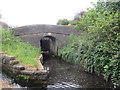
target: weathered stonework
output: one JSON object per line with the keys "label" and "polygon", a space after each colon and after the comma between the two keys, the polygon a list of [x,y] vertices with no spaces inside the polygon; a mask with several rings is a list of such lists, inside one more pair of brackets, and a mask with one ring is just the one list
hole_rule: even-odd
{"label": "weathered stonework", "polygon": [[38,59],[39,59],[42,64],[43,62],[43,55],[41,54]]}
{"label": "weathered stonework", "polygon": [[1,22],[0,20],[0,29],[8,30],[9,28],[9,27],[5,22]]}
{"label": "weathered stonework", "polygon": [[79,31],[77,31],[73,30],[73,26],[61,25],[51,25],[41,24],[38,24],[34,25],[29,25],[18,27],[12,29],[13,34],[18,37],[22,39],[25,42],[29,43],[34,46],[41,48],[41,40],[44,40],[45,38],[49,38],[50,44],[50,50],[49,50],[51,54],[53,54],[57,56],[58,52],[58,49],[64,46],[66,43],[70,34],[74,34],[78,35],[79,33]]}
{"label": "weathered stonework", "polygon": [[25,67],[21,65],[16,65],[19,61],[15,59],[15,57],[5,54],[1,52],[0,53],[0,60],[1,60],[0,62],[2,62],[2,70],[7,73],[10,77],[12,77],[15,81],[16,82],[23,86],[28,86],[28,87],[32,86],[36,86],[36,87],[38,86],[42,88],[47,86],[48,74],[49,72],[46,70],[31,71],[25,70]]}
{"label": "weathered stonework", "polygon": [[66,42],[68,38],[69,35],[72,34],[79,34],[79,32],[74,30],[73,31],[73,26],[61,25],[48,25],[42,24],[38,24],[36,25],[30,25],[18,27],[12,29],[14,35],[19,37],[25,41],[26,42],[31,43],[29,44],[33,45],[37,47],[40,47],[40,41],[43,37],[48,36],[50,36],[56,38],[56,46],[59,48],[63,46]]}

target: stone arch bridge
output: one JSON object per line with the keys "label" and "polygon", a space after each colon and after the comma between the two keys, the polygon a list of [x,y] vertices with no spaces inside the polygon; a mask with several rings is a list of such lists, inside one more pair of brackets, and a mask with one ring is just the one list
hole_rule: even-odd
{"label": "stone arch bridge", "polygon": [[50,49],[51,52],[55,54],[57,54],[57,49],[61,47],[65,44],[67,40],[69,35],[72,34],[78,34],[78,32],[73,30],[73,27],[72,26],[58,25],[50,25],[38,24],[36,25],[30,25],[18,27],[12,29],[14,35],[19,37],[24,41],[30,43],[30,44],[35,46],[38,47],[44,47]]}

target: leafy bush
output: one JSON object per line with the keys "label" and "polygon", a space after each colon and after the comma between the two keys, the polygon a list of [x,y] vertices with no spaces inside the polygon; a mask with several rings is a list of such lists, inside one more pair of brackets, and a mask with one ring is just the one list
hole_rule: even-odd
{"label": "leafy bush", "polygon": [[108,81],[112,82],[115,88],[119,86],[120,86],[120,33],[119,26],[120,22],[118,21],[119,17],[118,15],[119,13],[118,6],[119,2],[98,2],[96,6],[95,4],[95,8],[89,9],[87,13],[85,13],[81,19],[75,26],[76,30],[83,30],[85,31],[78,36],[71,35],[68,41],[68,43],[66,46],[59,50],[59,55],[63,54],[62,55],[62,57],[66,59],[65,60],[72,62],[81,64],[85,69],[87,71],[92,73],[96,73],[99,75],[103,75],[104,79],[107,81]]}
{"label": "leafy bush", "polygon": [[68,25],[69,23],[70,22],[66,19],[59,19],[57,23],[57,25]]}
{"label": "leafy bush", "polygon": [[2,41],[0,41],[1,44],[2,42],[2,48],[0,48],[0,50],[1,50],[6,53],[10,55],[15,56],[19,61],[20,59],[20,63],[22,64],[25,64],[33,66],[37,65],[36,64],[36,59],[39,55],[40,53],[40,49],[32,46],[30,44],[22,42],[21,40],[13,35],[11,30],[0,30],[0,32],[2,35]]}

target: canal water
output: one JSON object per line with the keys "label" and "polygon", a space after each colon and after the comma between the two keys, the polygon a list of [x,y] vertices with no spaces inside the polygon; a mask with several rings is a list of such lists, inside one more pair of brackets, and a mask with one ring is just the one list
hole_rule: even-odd
{"label": "canal water", "polygon": [[[50,59],[45,61],[44,63],[44,67],[48,70],[49,70],[50,75],[49,73],[49,76],[48,85],[46,90],[63,90],[61,89],[66,90],[80,90],[82,88],[110,88],[110,87],[109,83],[106,83],[102,78],[97,76],[98,75],[95,75],[85,72],[83,68],[81,66],[69,63],[66,62],[61,59],[58,59],[54,57],[53,57]],[[26,90],[21,86],[19,85],[13,82],[15,81],[13,80],[7,76],[7,75],[3,73],[2,78],[2,79],[7,81],[11,88],[19,88],[19,90]],[[24,88],[28,88],[26,87],[24,87]]]}
{"label": "canal water", "polygon": [[111,86],[100,77],[96,76],[98,75],[88,73],[86,72],[85,71],[80,65],[77,65],[66,62],[64,60],[55,58],[51,58],[51,59],[45,62],[44,65],[45,67],[49,69],[50,73],[48,83],[49,83],[48,88],[108,88]]}

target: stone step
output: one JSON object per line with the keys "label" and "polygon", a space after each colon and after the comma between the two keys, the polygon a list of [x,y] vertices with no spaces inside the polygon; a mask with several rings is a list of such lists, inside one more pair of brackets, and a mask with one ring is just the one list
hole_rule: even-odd
{"label": "stone step", "polygon": [[8,63],[11,65],[14,65],[19,63],[19,60],[12,60]]}
{"label": "stone step", "polygon": [[5,61],[15,60],[15,57],[10,55],[4,54],[3,53],[3,58],[7,60]]}

